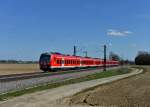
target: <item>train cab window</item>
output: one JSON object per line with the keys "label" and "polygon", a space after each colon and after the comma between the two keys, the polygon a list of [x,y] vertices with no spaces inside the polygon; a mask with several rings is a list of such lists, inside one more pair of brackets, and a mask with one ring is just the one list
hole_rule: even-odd
{"label": "train cab window", "polygon": [[42,54],[40,57],[40,62],[50,62],[50,60],[51,56],[46,54]]}

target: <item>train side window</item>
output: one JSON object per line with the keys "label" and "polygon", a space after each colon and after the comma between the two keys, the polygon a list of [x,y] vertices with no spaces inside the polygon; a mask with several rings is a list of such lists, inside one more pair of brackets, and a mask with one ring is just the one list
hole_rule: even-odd
{"label": "train side window", "polygon": [[64,60],[60,60],[60,63],[63,64],[65,63]]}
{"label": "train side window", "polygon": [[59,64],[59,60],[57,60],[57,64]]}
{"label": "train side window", "polygon": [[65,60],[65,64],[67,64],[67,60]]}

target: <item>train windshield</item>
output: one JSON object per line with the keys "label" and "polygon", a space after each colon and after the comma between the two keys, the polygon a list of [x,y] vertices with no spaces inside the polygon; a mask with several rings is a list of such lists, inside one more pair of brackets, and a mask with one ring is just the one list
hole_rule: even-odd
{"label": "train windshield", "polygon": [[50,62],[50,55],[46,55],[42,54],[40,58],[40,62]]}

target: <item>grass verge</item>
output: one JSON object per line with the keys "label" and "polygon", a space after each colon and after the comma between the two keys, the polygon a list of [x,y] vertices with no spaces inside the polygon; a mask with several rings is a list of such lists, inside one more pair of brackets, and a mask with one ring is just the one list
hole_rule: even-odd
{"label": "grass verge", "polygon": [[49,89],[55,88],[61,86],[71,84],[77,83],[81,82],[86,81],[97,79],[107,77],[118,75],[119,75],[123,74],[128,73],[132,70],[128,68],[121,68],[117,70],[111,70],[104,72],[97,73],[85,76],[86,77],[75,78],[77,79],[72,79],[60,82],[54,83],[50,83],[45,85],[41,85],[39,86],[33,87],[26,89],[21,90],[13,92],[9,92],[5,94],[1,94],[0,97],[0,101],[3,101],[8,99],[9,98],[20,96],[22,95],[31,93],[44,90]]}

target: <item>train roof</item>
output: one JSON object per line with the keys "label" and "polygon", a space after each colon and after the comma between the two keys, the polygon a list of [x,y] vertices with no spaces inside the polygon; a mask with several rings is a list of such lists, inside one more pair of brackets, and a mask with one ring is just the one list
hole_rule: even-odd
{"label": "train roof", "polygon": [[67,54],[63,54],[58,52],[46,52],[41,54],[49,55],[53,54],[65,56],[75,57],[84,58],[95,59],[99,60],[97,59],[102,59],[100,58],[95,58],[89,57],[77,56]]}

